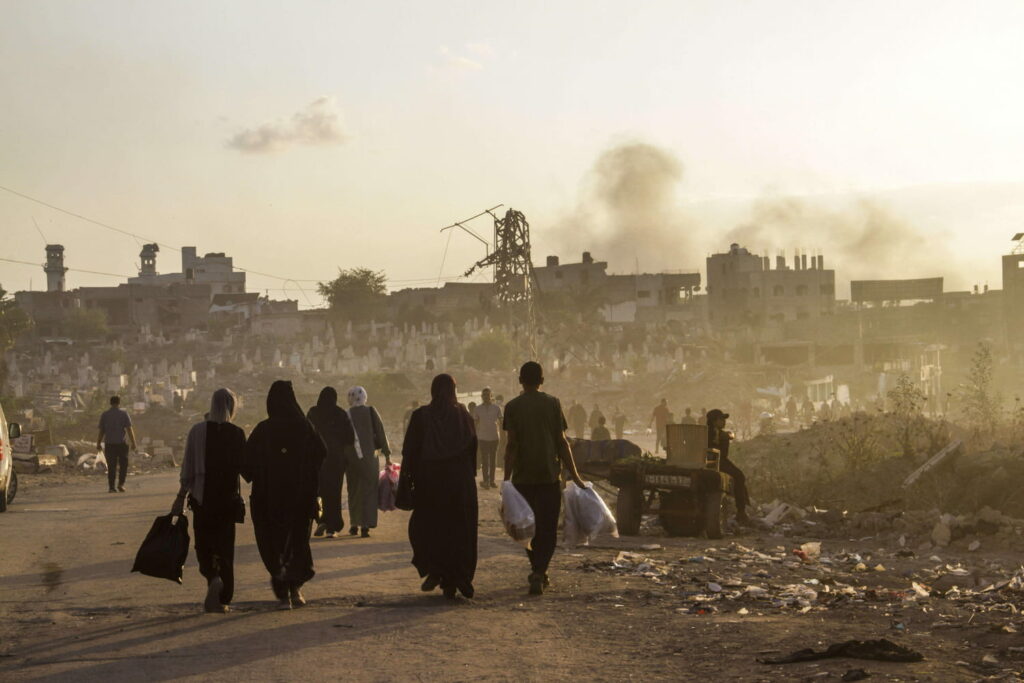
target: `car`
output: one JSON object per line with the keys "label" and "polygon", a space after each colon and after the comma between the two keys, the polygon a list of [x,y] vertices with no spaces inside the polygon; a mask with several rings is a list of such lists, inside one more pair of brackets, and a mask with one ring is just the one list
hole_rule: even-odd
{"label": "car", "polygon": [[21,437],[21,428],[17,422],[8,424],[1,405],[0,405],[0,513],[5,512],[8,506],[15,498],[18,486],[17,475],[13,465],[13,440]]}

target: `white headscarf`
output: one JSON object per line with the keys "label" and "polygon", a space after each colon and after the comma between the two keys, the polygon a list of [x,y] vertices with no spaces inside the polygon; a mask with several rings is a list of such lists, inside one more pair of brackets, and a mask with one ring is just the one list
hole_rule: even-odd
{"label": "white headscarf", "polygon": [[365,406],[368,399],[367,391],[361,386],[355,386],[350,388],[347,394],[348,401],[350,407]]}

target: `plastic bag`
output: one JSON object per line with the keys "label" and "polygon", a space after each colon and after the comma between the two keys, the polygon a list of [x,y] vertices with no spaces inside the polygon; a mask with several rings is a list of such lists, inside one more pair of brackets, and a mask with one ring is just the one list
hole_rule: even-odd
{"label": "plastic bag", "polygon": [[500,490],[499,510],[506,532],[516,541],[529,549],[536,530],[536,520],[532,509],[524,498],[510,481],[503,481]]}
{"label": "plastic bag", "polygon": [[190,539],[188,531],[188,519],[183,515],[179,516],[177,522],[172,522],[173,515],[158,516],[138,551],[131,571],[158,578],[163,578],[181,584],[183,566],[188,555]]}
{"label": "plastic bag", "polygon": [[584,489],[573,483],[567,484],[563,494],[565,512],[564,523],[564,539],[567,545],[585,545],[603,533],[608,533],[614,537],[618,537],[616,520],[608,507],[593,488],[593,484],[588,482]]}
{"label": "plastic bag", "polygon": [[387,465],[379,474],[378,493],[378,509],[381,511],[392,511],[396,509],[395,501],[401,466],[397,464]]}

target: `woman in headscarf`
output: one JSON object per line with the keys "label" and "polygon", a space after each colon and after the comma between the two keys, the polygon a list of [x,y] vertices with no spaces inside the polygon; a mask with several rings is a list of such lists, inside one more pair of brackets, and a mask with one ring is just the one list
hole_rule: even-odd
{"label": "woman in headscarf", "polygon": [[360,533],[363,538],[369,537],[369,529],[377,527],[378,483],[380,467],[377,451],[382,451],[387,465],[391,464],[389,443],[380,416],[374,407],[367,405],[368,396],[364,387],[356,386],[348,390],[349,414],[356,436],[354,458],[348,463],[348,489],[351,527],[350,534],[354,536]]}
{"label": "woman in headscarf", "polygon": [[345,410],[337,405],[338,395],[334,387],[325,387],[320,393],[317,404],[308,411],[307,418],[313,424],[326,446],[327,454],[319,473],[319,494],[323,502],[323,517],[316,529],[314,536],[323,536],[325,532],[330,537],[337,538],[345,527],[342,512],[342,483],[350,453],[354,451],[354,433],[350,419]]}
{"label": "woman in headscarf", "polygon": [[455,381],[449,374],[434,377],[431,388],[431,403],[415,411],[411,417],[403,448],[402,475],[411,477],[414,493],[414,507],[409,525],[409,537],[413,552],[412,563],[424,579],[421,589],[429,592],[440,585],[447,599],[454,598],[457,590],[470,599],[474,594],[473,582],[477,560],[478,503],[475,482],[477,439],[473,421],[465,407],[457,402]]}
{"label": "woman in headscarf", "polygon": [[171,510],[171,515],[182,515],[186,496],[193,515],[195,550],[200,572],[209,583],[204,605],[206,612],[226,613],[233,598],[234,579],[233,564],[235,540],[235,526],[243,509],[239,488],[239,474],[246,442],[243,430],[232,423],[237,400],[230,390],[222,388],[213,392],[210,408],[205,421],[193,425],[188,435],[180,477],[180,488]]}
{"label": "woman in headscarf", "polygon": [[262,560],[271,577],[272,588],[281,609],[304,606],[305,602],[300,589],[314,574],[310,543],[312,521],[317,514],[318,474],[326,454],[324,442],[302,412],[290,382],[278,380],[271,385],[267,398],[267,419],[260,422],[249,436],[241,473],[245,479],[252,482],[251,511],[257,545]]}

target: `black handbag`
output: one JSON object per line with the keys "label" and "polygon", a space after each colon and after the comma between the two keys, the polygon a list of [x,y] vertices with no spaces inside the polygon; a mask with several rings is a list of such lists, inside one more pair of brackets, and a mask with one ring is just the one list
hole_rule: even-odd
{"label": "black handbag", "polygon": [[403,469],[400,472],[395,498],[395,507],[402,510],[409,511],[413,510],[415,505],[415,488],[412,476]]}
{"label": "black handbag", "polygon": [[138,551],[131,571],[158,578],[166,579],[182,584],[182,569],[188,555],[190,539],[188,531],[188,519],[182,514],[175,523],[171,514],[157,517]]}

